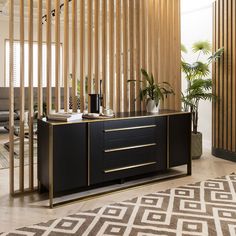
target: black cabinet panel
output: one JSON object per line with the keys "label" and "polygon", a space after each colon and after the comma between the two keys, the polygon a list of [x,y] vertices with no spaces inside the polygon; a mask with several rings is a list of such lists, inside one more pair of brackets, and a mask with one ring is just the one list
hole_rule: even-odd
{"label": "black cabinet panel", "polygon": [[157,118],[156,117],[152,117],[150,118],[138,118],[122,120],[106,121],[104,124],[104,128],[105,130],[112,129],[122,128],[133,127],[144,126],[148,125],[152,125],[156,124],[157,120]]}
{"label": "black cabinet panel", "polygon": [[191,157],[191,115],[189,114],[183,114],[181,115],[170,116],[169,119],[169,155],[170,167],[172,167],[182,165],[189,163],[191,160],[190,155]]}
{"label": "black cabinet panel", "polygon": [[49,155],[48,157],[49,151],[49,124],[46,123],[41,120],[38,120],[37,126],[38,130],[38,134],[37,139],[38,143],[37,147],[38,161],[38,180],[41,181],[39,182],[45,186],[43,187],[49,189]]}
{"label": "black cabinet panel", "polygon": [[113,132],[109,132],[104,134],[104,139],[105,149],[109,149],[125,147],[143,144],[147,144],[154,143],[157,141],[157,131],[156,127],[149,127],[151,128],[146,128],[130,130],[117,131]]}
{"label": "black cabinet panel", "polygon": [[87,124],[73,124],[71,125],[64,125],[54,126],[53,131],[53,170],[54,188],[54,192],[58,192],[83,187],[87,185]]}
{"label": "black cabinet panel", "polygon": [[[90,124],[90,136],[91,144],[90,148],[91,156],[90,162],[91,168],[91,184],[99,183],[126,177],[159,170],[164,170],[166,167],[166,151],[167,147],[166,140],[166,117],[155,117],[157,118],[134,119],[118,121],[107,121]],[[123,122],[125,126],[121,126]]]}
{"label": "black cabinet panel", "polygon": [[89,161],[90,165],[90,184],[94,184],[98,183],[103,182],[103,177],[104,177],[103,173],[104,159],[103,157],[104,153],[104,131],[103,133],[104,122],[98,122],[94,123],[87,124],[89,125],[90,149]]}

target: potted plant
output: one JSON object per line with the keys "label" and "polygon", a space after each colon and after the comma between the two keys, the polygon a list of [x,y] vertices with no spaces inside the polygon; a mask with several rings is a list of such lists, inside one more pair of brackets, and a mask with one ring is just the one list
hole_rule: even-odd
{"label": "potted plant", "polygon": [[[196,60],[192,63],[186,62],[182,54],[182,71],[184,74],[187,81],[187,89],[182,93],[182,97],[183,107],[184,111],[190,111],[192,115],[192,158],[195,159],[200,158],[202,154],[202,133],[198,131],[198,127],[199,105],[200,101],[204,100],[208,100],[210,101],[216,97],[212,92],[212,79],[208,77],[210,76],[210,71],[209,66],[222,56],[224,50],[222,47],[212,54],[211,49],[211,44],[207,41],[200,41],[193,44],[192,48],[192,52],[196,55]],[[187,53],[186,49],[182,44],[182,53]],[[204,55],[208,57],[205,61],[200,59]]]}
{"label": "potted plant", "polygon": [[154,113],[158,112],[159,108],[160,100],[164,100],[164,98],[171,94],[175,94],[172,88],[168,82],[165,82],[155,83],[154,79],[153,74],[148,74],[146,70],[142,69],[141,68],[141,73],[143,76],[145,80],[139,80],[141,81],[133,80],[128,80],[128,82],[139,82],[144,83],[142,82],[146,81],[146,87],[143,87],[140,91],[140,100],[142,101],[146,100],[146,106],[147,112]]}

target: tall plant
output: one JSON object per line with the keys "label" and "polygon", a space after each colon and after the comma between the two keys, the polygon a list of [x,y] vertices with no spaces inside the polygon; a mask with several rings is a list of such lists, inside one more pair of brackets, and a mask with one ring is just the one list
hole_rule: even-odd
{"label": "tall plant", "polygon": [[[208,100],[210,101],[216,97],[212,92],[212,80],[213,79],[209,78],[210,74],[210,65],[220,58],[224,52],[224,48],[219,48],[216,52],[212,53],[211,44],[207,41],[200,41],[193,44],[192,48],[192,52],[196,55],[196,60],[192,63],[187,62],[184,58],[184,54],[188,52],[183,44],[181,48],[182,52],[182,71],[184,74],[187,81],[187,88],[182,95],[183,109],[186,111],[191,111],[192,115],[192,125],[193,133],[198,133],[198,124],[199,104],[201,100]],[[202,60],[202,56],[208,56],[207,60]]]}

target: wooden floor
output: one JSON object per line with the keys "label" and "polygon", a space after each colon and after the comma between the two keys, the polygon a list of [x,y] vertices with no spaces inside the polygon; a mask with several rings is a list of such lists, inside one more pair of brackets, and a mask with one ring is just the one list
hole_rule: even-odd
{"label": "wooden floor", "polygon": [[[52,209],[46,208],[44,199],[36,193],[31,195],[18,197],[13,198],[9,196],[8,181],[9,170],[0,170],[0,232],[7,231],[24,226],[30,225],[41,222],[75,213],[80,211],[84,211],[100,207],[104,205],[121,201],[150,193],[199,181],[214,177],[226,175],[236,171],[236,163],[234,163],[213,157],[210,154],[210,150],[205,149],[203,157],[199,160],[193,160],[193,175],[180,178],[163,181],[152,184],[114,193],[107,195],[105,195],[91,199],[84,200],[79,202],[75,202]],[[16,168],[16,173],[18,172],[18,168]]]}

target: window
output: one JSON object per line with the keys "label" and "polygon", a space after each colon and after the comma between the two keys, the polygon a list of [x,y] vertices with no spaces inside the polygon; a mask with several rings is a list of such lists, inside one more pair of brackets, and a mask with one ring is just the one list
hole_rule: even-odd
{"label": "window", "polygon": [[[14,41],[14,54],[13,58],[14,62],[13,66],[14,70],[13,73],[14,83],[14,87],[20,87],[20,41]],[[38,87],[38,45],[35,41],[33,44],[33,85],[34,87]],[[9,68],[10,44],[9,40],[5,40],[5,85],[9,87]],[[43,43],[42,46],[42,86],[45,87],[47,86],[46,71],[46,43]],[[28,42],[25,42],[24,47],[24,60],[25,58],[24,75],[25,87],[29,86],[28,73]],[[52,43],[52,72],[51,76],[52,80],[52,86],[55,86],[55,43]],[[61,61],[60,59],[61,64],[60,68],[61,72],[60,71],[60,76],[61,86],[62,84],[62,46],[61,44],[60,51],[60,55]]]}

